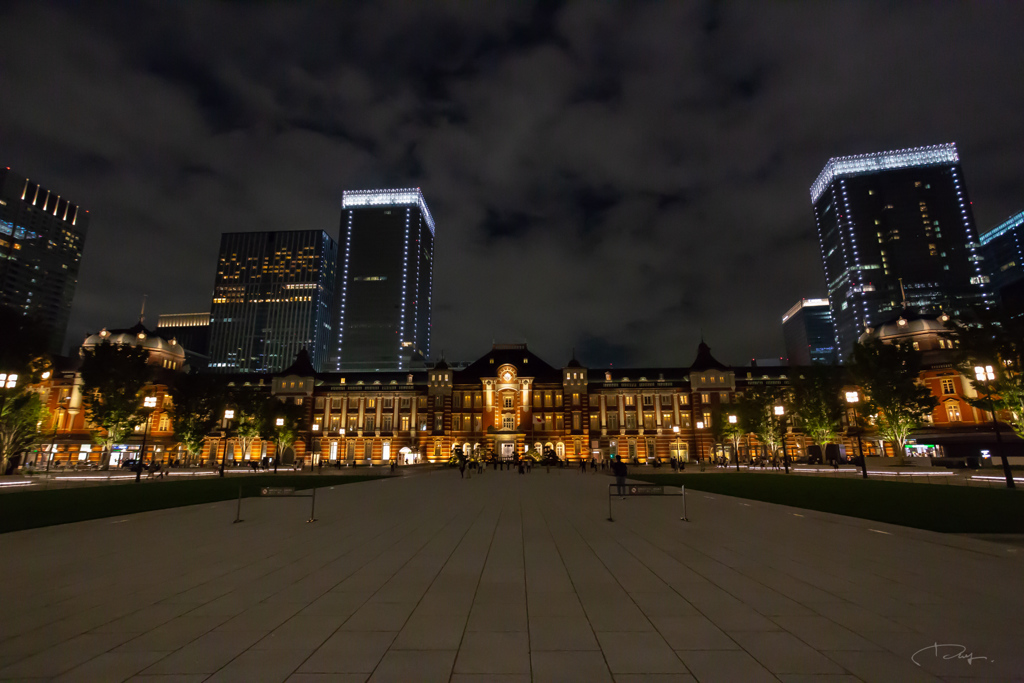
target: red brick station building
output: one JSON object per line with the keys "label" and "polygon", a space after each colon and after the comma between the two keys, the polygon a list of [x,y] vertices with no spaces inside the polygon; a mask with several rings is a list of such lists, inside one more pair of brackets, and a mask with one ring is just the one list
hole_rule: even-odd
{"label": "red brick station building", "polygon": [[[618,454],[635,463],[719,457],[732,461],[732,444],[715,443],[709,428],[714,413],[728,417],[730,405],[747,389],[767,385],[785,386],[797,367],[729,367],[715,359],[703,340],[687,367],[594,370],[572,359],[559,369],[547,363],[522,344],[496,344],[486,355],[458,370],[442,361],[430,369],[411,372],[315,373],[305,353],[279,375],[225,375],[227,383],[257,387],[280,400],[305,407],[304,429],[294,445],[280,454],[280,463],[382,465],[396,458],[400,464],[446,461],[455,448],[510,459],[533,448],[540,452],[549,450],[570,463]],[[885,340],[908,339],[925,353],[926,368],[920,380],[930,386],[939,403],[907,455],[943,455],[942,444],[955,453],[958,442],[991,440],[990,414],[970,406],[964,399],[975,395],[971,383],[953,368],[941,320],[907,316],[869,332]],[[147,347],[157,378],[146,392],[157,400],[149,421],[110,453],[110,466],[139,455],[145,433],[144,461],[186,462],[186,455],[173,438],[167,387],[174,374],[187,369],[181,345],[139,325],[123,330],[104,330],[86,339],[83,349],[104,340]],[[104,454],[87,427],[75,357],[58,363],[54,374],[38,386],[49,409],[42,447],[25,462],[36,467],[103,467]],[[207,439],[202,455],[191,464],[213,465],[226,456],[229,465],[276,456],[273,443],[257,439],[248,453],[241,453],[227,421]],[[786,441],[790,457],[805,453],[811,442],[798,430],[789,429]],[[741,463],[758,450],[756,437],[744,434],[737,446]],[[862,444],[866,455],[893,455],[867,432]],[[856,455],[856,439],[841,436],[848,455]]]}

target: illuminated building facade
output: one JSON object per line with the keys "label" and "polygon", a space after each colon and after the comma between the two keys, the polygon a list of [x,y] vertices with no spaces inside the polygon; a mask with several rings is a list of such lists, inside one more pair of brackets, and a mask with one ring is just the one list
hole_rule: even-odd
{"label": "illuminated building facade", "polygon": [[783,330],[789,365],[805,366],[814,363],[836,364],[835,335],[828,299],[816,299],[800,299],[783,317]]}
{"label": "illuminated building facade", "polygon": [[343,192],[339,244],[337,326],[335,370],[403,370],[422,365],[422,359],[430,356],[432,273],[435,225],[422,193],[418,188]]}
{"label": "illuminated building facade", "polygon": [[981,243],[988,273],[998,296],[1000,306],[1005,315],[1012,319],[1024,319],[1024,212],[1015,215],[981,236]]}
{"label": "illuminated building facade", "polygon": [[988,281],[967,190],[954,143],[903,150],[830,159],[810,189],[840,363],[847,359],[863,330],[904,310],[944,310],[954,317],[972,308],[990,308],[994,302]]}
{"label": "illuminated building facade", "polygon": [[307,349],[315,368],[322,371],[327,366],[334,337],[332,327],[338,251],[336,242],[322,230],[233,233],[222,234],[210,319],[210,371],[226,373],[249,373],[276,372],[289,365],[301,349]]}
{"label": "illuminated building facade", "polygon": [[[279,373],[226,375],[223,379],[230,386],[243,386],[305,409],[296,443],[278,454],[271,439],[259,438],[243,453],[229,425],[217,425],[191,464],[216,467],[224,458],[229,467],[246,467],[250,462],[277,457],[281,466],[380,466],[396,459],[401,464],[446,462],[454,452],[508,461],[529,452],[550,453],[571,464],[584,459],[603,462],[615,454],[635,464],[667,461],[673,457],[684,462],[707,461],[747,463],[765,453],[755,434],[743,434],[731,444],[720,429],[736,411],[737,398],[750,389],[771,388],[786,391],[794,367],[732,367],[719,362],[702,341],[693,362],[688,366],[602,370],[588,368],[573,359],[560,368],[549,365],[522,344],[496,344],[487,354],[464,368],[455,370],[442,361],[428,369],[406,372],[316,372],[307,353]],[[975,457],[988,440],[977,428],[990,422],[990,415],[970,404],[977,395],[970,382],[954,369],[940,320],[911,316],[894,320],[866,333],[887,342],[898,340],[914,344],[926,355],[921,378],[940,402],[908,448],[908,455],[941,455],[944,448]],[[38,467],[48,459],[63,466],[101,467],[105,454],[94,443],[82,404],[81,381],[74,358],[69,365],[61,361],[52,377],[37,386],[49,410],[42,447],[26,460]],[[174,438],[168,389],[185,356],[171,341],[139,327],[101,332],[86,340],[86,345],[108,338],[117,343],[146,343],[159,378],[143,392],[158,399],[146,433],[144,424],[111,452],[112,461],[139,455],[144,433],[148,435],[144,460],[185,463],[190,459]],[[787,453],[796,460],[813,444],[797,423],[785,436]],[[871,432],[861,435],[866,455],[893,454]],[[838,436],[848,455],[854,453],[856,441],[849,432]]]}
{"label": "illuminated building facade", "polygon": [[89,213],[67,199],[31,180],[12,172],[8,169],[0,169],[0,302],[36,319],[47,329],[49,339],[48,350],[56,355],[62,352],[89,221]]}

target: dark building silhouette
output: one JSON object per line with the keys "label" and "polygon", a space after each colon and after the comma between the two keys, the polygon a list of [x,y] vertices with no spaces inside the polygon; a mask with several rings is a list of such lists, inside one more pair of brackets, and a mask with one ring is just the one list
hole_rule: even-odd
{"label": "dark building silhouette", "polygon": [[783,317],[783,330],[789,365],[809,365],[813,363],[835,364],[837,360],[835,345],[835,334],[828,299],[800,299]]}
{"label": "dark building silhouette", "polygon": [[402,370],[422,365],[422,359],[430,356],[432,272],[434,235],[434,222],[421,191],[415,188],[344,192],[342,202],[335,367],[339,370]]}
{"label": "dark building silhouette", "polygon": [[0,304],[8,306],[36,319],[48,331],[48,350],[56,355],[62,352],[89,221],[88,212],[55,192],[6,168],[0,170]]}
{"label": "dark building silhouette", "polygon": [[222,234],[210,319],[210,370],[216,372],[277,372],[290,365],[299,351],[305,347],[318,371],[327,367],[334,335],[332,327],[337,259],[337,244],[327,233],[318,230],[235,233]]}
{"label": "dark building silhouette", "polygon": [[1007,316],[1012,319],[1018,319],[1024,316],[1024,212],[1015,215],[981,236],[981,243],[985,259],[986,269],[991,279],[992,285],[998,297],[999,305]]}
{"label": "dark building silhouette", "polygon": [[830,159],[810,190],[840,362],[849,358],[853,345],[866,328],[897,315],[901,309],[943,311],[958,317],[971,308],[990,308],[995,301],[985,271],[971,206],[954,143]]}

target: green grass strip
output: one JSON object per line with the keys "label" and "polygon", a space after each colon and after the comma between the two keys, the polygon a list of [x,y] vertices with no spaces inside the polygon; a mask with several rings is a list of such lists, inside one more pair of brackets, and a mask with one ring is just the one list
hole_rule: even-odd
{"label": "green grass strip", "polygon": [[1005,489],[970,488],[965,486],[910,483],[854,478],[842,479],[793,475],[742,473],[707,473],[703,474],[631,474],[631,478],[665,486],[684,486],[691,489],[861,518],[899,525],[947,533],[1024,533],[1024,492]]}
{"label": "green grass strip", "polygon": [[375,475],[268,475],[222,477],[214,476],[184,480],[150,481],[94,486],[71,487],[60,489],[17,491],[0,494],[0,533],[162,509],[237,499],[241,487],[242,497],[258,496],[262,486],[293,487],[297,490],[347,484],[383,478]]}

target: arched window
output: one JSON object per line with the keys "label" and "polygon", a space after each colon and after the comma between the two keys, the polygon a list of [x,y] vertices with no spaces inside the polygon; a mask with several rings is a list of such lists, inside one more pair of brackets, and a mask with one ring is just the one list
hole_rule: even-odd
{"label": "arched window", "polygon": [[563,442],[558,442],[555,447],[557,457],[561,460],[565,460],[565,446]]}

